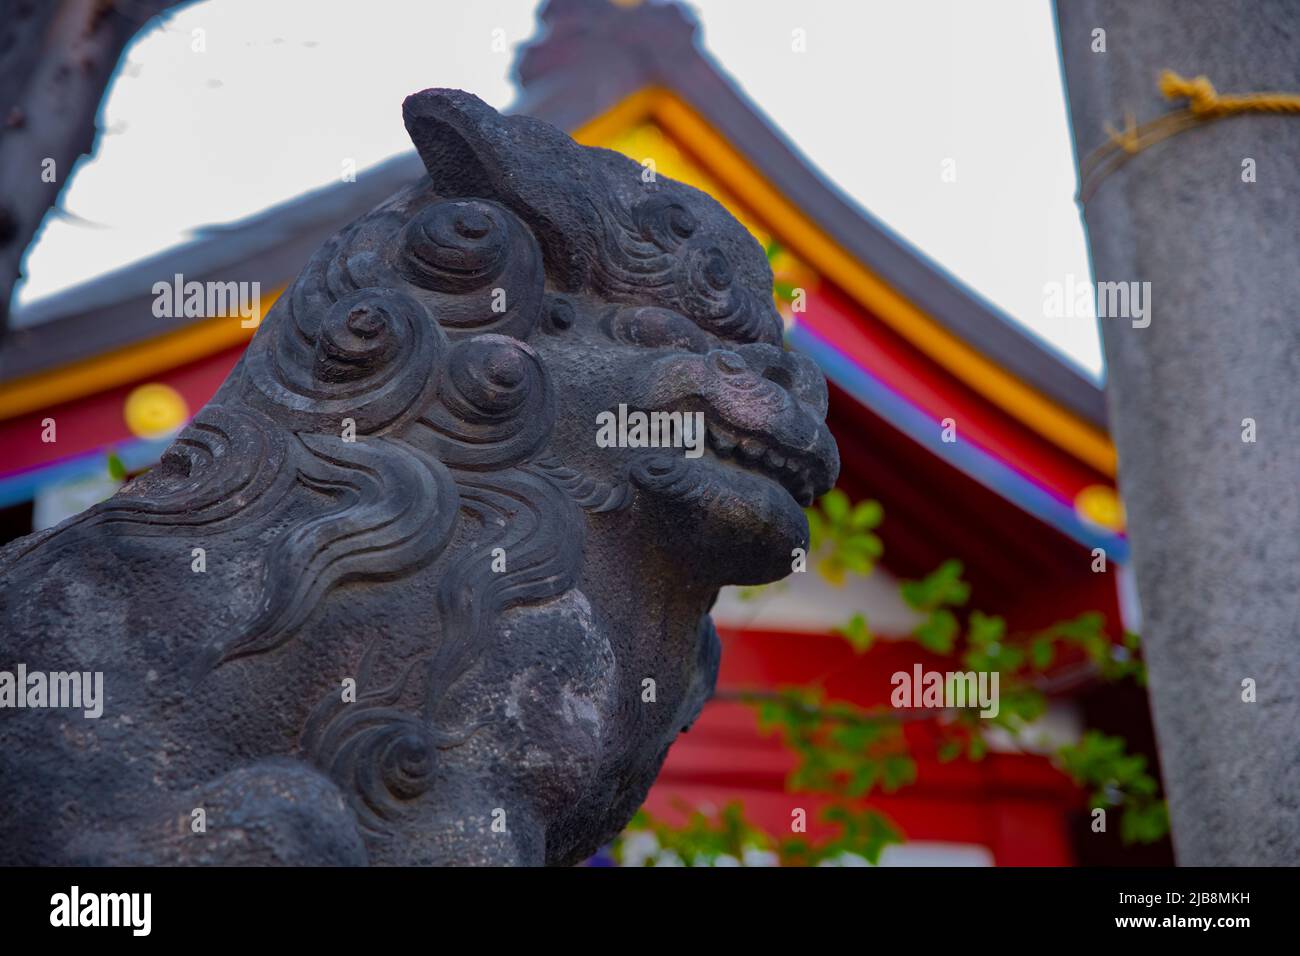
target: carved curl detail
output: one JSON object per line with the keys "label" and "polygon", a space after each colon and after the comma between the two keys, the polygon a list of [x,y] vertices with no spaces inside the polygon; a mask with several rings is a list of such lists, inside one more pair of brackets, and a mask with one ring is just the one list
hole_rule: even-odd
{"label": "carved curl detail", "polygon": [[515,216],[495,203],[474,198],[436,201],[417,212],[402,229],[391,256],[396,270],[416,288],[442,294],[433,305],[440,323],[453,337],[459,333],[502,333],[526,340],[540,320],[544,281],[541,252],[533,235]]}
{"label": "carved curl detail", "polygon": [[698,228],[698,221],[692,212],[681,203],[663,194],[656,194],[636,204],[632,210],[632,219],[640,236],[663,251],[673,251],[694,236]]}
{"label": "carved curl detail", "polygon": [[394,424],[417,405],[417,400],[429,387],[430,374],[446,344],[445,337],[420,303],[398,289],[367,288],[348,294],[333,304],[324,316],[309,349],[279,347],[295,334],[287,323],[277,327],[278,334],[256,339],[246,355],[252,400],[294,428],[338,432],[343,419],[352,418],[359,433],[368,434]]}
{"label": "carved curl detail", "polygon": [[616,301],[639,302],[649,299],[659,305],[681,311],[702,328],[722,338],[752,342],[778,340],[780,325],[771,307],[765,307],[738,282],[725,252],[698,232],[696,217],[685,205],[664,195],[654,195],[625,210],[614,204],[605,211],[598,258],[593,276],[599,290]]}
{"label": "carved curl detail", "polygon": [[439,401],[427,409],[416,422],[421,428],[411,439],[424,445],[449,466],[472,469],[499,468],[524,461],[549,439],[556,415],[555,399],[545,367],[532,347],[508,336],[485,334],[453,346],[438,388]]}
{"label": "carved curl detail", "polygon": [[408,667],[390,687],[370,689],[376,642],[362,658],[357,680],[360,693],[355,702],[345,702],[339,693],[328,694],[318,702],[305,724],[302,740],[303,751],[349,794],[360,825],[369,832],[379,834],[390,832],[392,824],[415,809],[415,803],[433,787],[439,767],[439,748],[460,741],[434,730],[424,718],[397,706],[414,668]]}

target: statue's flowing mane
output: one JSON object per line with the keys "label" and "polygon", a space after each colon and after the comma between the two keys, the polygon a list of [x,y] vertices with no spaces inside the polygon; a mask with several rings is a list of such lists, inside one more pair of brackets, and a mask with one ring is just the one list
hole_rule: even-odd
{"label": "statue's flowing mane", "polygon": [[[395,736],[430,752],[442,739],[428,718],[442,695],[485,650],[503,610],[555,598],[575,585],[584,548],[579,500],[595,510],[620,505],[627,497],[604,488],[593,500],[591,482],[544,453],[555,419],[554,387],[527,339],[541,317],[544,275],[537,243],[513,215],[488,201],[438,199],[427,182],[408,189],[325,245],[269,313],[235,372],[153,469],[113,497],[58,528],[48,546],[103,524],[129,535],[181,535],[199,545],[233,528],[269,535],[253,616],[203,649],[193,663],[196,679],[224,661],[266,652],[289,641],[331,591],[347,581],[397,581],[452,550],[437,592],[438,644],[400,686],[368,687],[370,655],[358,678],[359,700],[341,708],[337,692],[326,695],[308,723],[304,744],[334,777],[356,775],[374,814],[387,805],[360,780],[377,760],[385,783],[410,791],[408,764],[388,766],[372,749],[389,747]],[[392,709],[397,696],[415,679],[422,682],[420,714]],[[285,497],[305,490],[312,507],[283,508]],[[510,306],[502,315],[486,300],[499,289]],[[510,554],[507,570],[496,574],[491,566],[496,553]]]}

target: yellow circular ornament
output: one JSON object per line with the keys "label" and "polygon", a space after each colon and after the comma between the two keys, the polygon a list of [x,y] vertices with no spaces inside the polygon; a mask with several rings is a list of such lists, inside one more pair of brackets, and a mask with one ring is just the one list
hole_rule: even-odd
{"label": "yellow circular ornament", "polygon": [[1113,531],[1122,531],[1125,527],[1125,514],[1123,504],[1114,488],[1104,485],[1095,485],[1084,488],[1077,496],[1074,503],[1076,511],[1084,520]]}
{"label": "yellow circular ornament", "polygon": [[175,431],[185,424],[189,417],[189,411],[186,402],[179,392],[167,385],[159,383],[149,383],[136,388],[128,394],[124,407],[124,419],[131,433],[142,438],[156,438]]}

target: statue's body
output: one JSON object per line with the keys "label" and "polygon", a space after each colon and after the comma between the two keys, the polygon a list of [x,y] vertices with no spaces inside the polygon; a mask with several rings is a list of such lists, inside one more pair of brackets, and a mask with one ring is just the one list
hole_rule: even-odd
{"label": "statue's body", "polygon": [[[833,484],[839,461],[825,425],[826,383],[809,361],[783,351],[764,252],[718,204],[674,181],[644,182],[641,167],[614,153],[580,147],[554,128],[526,118],[503,118],[467,93],[429,90],[407,99],[405,120],[430,175],[329,240],[276,303],[233,373],[155,468],[91,511],[0,550],[0,670],[103,672],[103,716],[92,720],[69,708],[0,709],[0,863],[574,864],[620,830],[641,802],[676,734],[691,723],[713,687],[719,646],[707,613],[721,586],[779,579],[808,534],[800,506]],[[618,408],[704,412],[709,448],[697,459],[676,448],[607,448],[596,444],[597,415]]]}

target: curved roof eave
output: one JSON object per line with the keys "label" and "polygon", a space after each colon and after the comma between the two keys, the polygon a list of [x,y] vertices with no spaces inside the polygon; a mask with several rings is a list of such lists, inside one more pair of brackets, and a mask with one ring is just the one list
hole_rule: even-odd
{"label": "curved roof eave", "polygon": [[[550,32],[520,55],[524,67],[539,47],[554,46],[547,58],[548,73],[538,77],[520,69],[521,96],[511,108],[573,131],[616,108],[622,102],[645,88],[660,86],[680,96],[775,187],[851,255],[889,283],[893,289],[962,340],[1048,398],[1102,431],[1107,430],[1107,412],[1102,388],[864,210],[832,184],[765,116],[696,42],[683,43],[683,32],[696,29],[685,13],[676,23],[663,15],[664,6],[655,22],[627,32],[636,37],[637,56],[594,41],[597,37]],[[625,11],[613,6],[614,15],[635,16],[640,7]],[[542,18],[554,7],[570,5],[552,0]]]}
{"label": "curved roof eave", "polygon": [[[637,28],[618,33],[636,45],[610,43],[590,14],[597,6],[582,0],[550,0],[541,14],[551,29],[522,51],[517,70],[522,91],[513,108],[573,131],[602,116],[640,90],[662,85],[683,98],[760,172],[850,255],[869,266],[895,290],[950,333],[1065,410],[1104,433],[1106,413],[1103,390],[866,213],[829,183],[732,83],[695,41],[695,25],[686,12],[671,3],[625,9],[600,1],[601,15],[645,18]],[[295,198],[236,223],[199,230],[197,240],[36,303],[15,314],[15,326],[0,352],[0,385],[178,330],[184,321],[160,327],[149,306],[153,281],[178,273],[197,280],[219,273],[221,280],[256,280],[274,285],[289,281],[318,245],[332,233],[424,172],[412,151],[359,174],[356,182],[333,184]]]}

